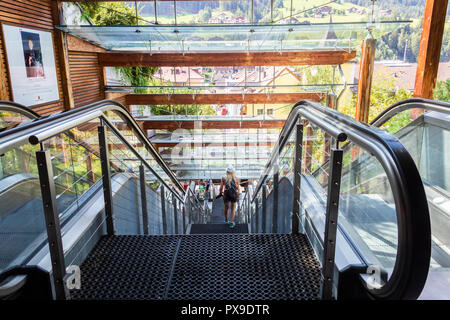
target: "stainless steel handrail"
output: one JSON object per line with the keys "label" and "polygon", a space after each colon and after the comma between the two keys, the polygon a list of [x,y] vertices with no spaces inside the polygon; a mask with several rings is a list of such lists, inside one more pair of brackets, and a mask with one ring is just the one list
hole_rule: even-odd
{"label": "stainless steel handrail", "polygon": [[395,299],[402,298],[413,299],[418,297],[425,283],[427,277],[431,252],[431,237],[430,222],[427,202],[422,180],[413,159],[398,139],[389,133],[366,124],[358,122],[349,117],[315,102],[307,101],[299,101],[292,109],[264,171],[261,176],[252,198],[253,203],[266,178],[276,163],[279,154],[285,145],[297,122],[303,117],[339,141],[349,140],[369,152],[377,158],[385,171],[392,189],[397,216],[398,238],[397,257],[391,277],[381,288],[370,289],[369,293],[374,297],[381,299]]}
{"label": "stainless steel handrail", "polygon": [[448,102],[434,100],[415,98],[401,101],[392,105],[383,111],[374,119],[369,123],[372,125],[377,127],[381,126],[397,114],[403,111],[410,109],[426,109],[432,111],[442,112],[443,113],[450,114],[450,103]]}
{"label": "stainless steel handrail", "polygon": [[3,154],[11,149],[29,142],[33,144],[38,144],[44,140],[73,128],[79,125],[98,118],[103,118],[108,119],[106,112],[115,112],[127,123],[154,158],[177,188],[184,194],[184,189],[174,174],[153,146],[141,128],[123,105],[113,100],[104,100],[79,108],[32,121],[32,122],[23,124],[20,128],[14,128],[1,133],[0,154]]}

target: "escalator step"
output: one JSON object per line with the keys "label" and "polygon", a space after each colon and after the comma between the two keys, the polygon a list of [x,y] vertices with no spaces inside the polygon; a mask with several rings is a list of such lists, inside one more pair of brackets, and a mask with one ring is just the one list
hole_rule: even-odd
{"label": "escalator step", "polygon": [[81,266],[81,290],[71,290],[71,299],[109,299],[158,300],[162,299],[175,300],[200,299],[288,300],[317,299],[319,294],[320,280],[320,268],[312,249],[304,235],[275,234],[213,234],[209,235],[132,236],[104,236]]}
{"label": "escalator step", "polygon": [[190,234],[216,234],[237,233],[248,233],[248,224],[236,224],[234,228],[230,228],[227,224],[222,223],[220,224],[193,224],[191,227]]}

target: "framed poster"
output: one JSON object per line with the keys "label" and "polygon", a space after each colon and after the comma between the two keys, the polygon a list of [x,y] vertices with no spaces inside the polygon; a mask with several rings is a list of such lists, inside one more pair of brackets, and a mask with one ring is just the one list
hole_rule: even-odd
{"label": "framed poster", "polygon": [[59,100],[59,94],[57,77],[53,47],[52,33],[50,32],[24,28],[20,27],[7,25],[3,24],[3,32],[9,70],[13,101],[28,106],[47,103],[53,101]]}

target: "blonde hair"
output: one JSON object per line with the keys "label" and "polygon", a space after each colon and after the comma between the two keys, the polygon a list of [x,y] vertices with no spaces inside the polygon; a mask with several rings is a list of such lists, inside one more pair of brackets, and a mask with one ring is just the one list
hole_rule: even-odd
{"label": "blonde hair", "polygon": [[230,182],[232,180],[236,180],[236,176],[235,171],[231,172],[226,172],[226,176],[225,179],[226,183]]}

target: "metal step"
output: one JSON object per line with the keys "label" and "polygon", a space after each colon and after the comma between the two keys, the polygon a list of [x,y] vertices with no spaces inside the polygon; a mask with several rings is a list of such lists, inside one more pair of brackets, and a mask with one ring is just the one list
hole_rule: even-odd
{"label": "metal step", "polygon": [[192,225],[190,230],[190,234],[219,234],[238,233],[245,234],[245,233],[249,234],[248,228],[248,224],[236,224],[234,228],[230,228],[228,224],[220,223],[222,224],[194,224]]}
{"label": "metal step", "polygon": [[320,267],[305,235],[271,234],[209,234],[211,235],[123,236],[104,236],[81,266],[81,290],[71,290],[72,299],[178,300],[199,299],[217,300],[222,299],[255,300],[288,300],[317,299],[319,294],[320,278]]}

